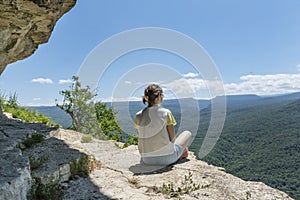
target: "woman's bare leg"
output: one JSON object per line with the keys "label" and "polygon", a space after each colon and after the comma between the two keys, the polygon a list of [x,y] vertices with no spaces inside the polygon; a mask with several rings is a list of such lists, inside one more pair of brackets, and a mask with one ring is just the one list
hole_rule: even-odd
{"label": "woman's bare leg", "polygon": [[176,139],[175,142],[176,144],[180,144],[183,148],[183,152],[179,159],[181,160],[182,159],[188,157],[188,150],[187,146],[190,142],[192,138],[192,136],[191,132],[187,131],[182,132]]}
{"label": "woman's bare leg", "polygon": [[192,137],[192,135],[190,131],[185,131],[180,134],[179,135],[176,139],[175,142],[176,144],[180,144],[183,148],[186,148],[190,141],[191,141]]}

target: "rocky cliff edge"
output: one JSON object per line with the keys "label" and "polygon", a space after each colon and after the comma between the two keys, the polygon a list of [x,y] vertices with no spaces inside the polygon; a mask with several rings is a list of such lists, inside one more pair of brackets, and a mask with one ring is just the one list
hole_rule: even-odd
{"label": "rocky cliff edge", "polygon": [[[47,158],[44,162],[34,174],[34,176],[38,176],[46,184],[52,181],[59,181],[61,187],[64,191],[63,199],[67,200],[82,199],[165,199],[171,198],[184,199],[223,199],[227,199],[284,200],[292,199],[285,193],[259,182],[244,181],[230,174],[226,173],[224,169],[209,165],[202,161],[196,159],[190,151],[189,159],[171,166],[147,166],[140,163],[140,156],[136,146],[130,146],[123,149],[119,147],[123,145],[112,141],[107,141],[94,139],[86,143],[82,143],[83,134],[69,130],[50,128],[40,124],[30,123],[23,123],[17,120],[12,120],[1,116],[0,125],[1,162],[0,167],[0,199],[27,199],[26,195],[32,186],[33,174],[29,165],[29,157]],[[70,163],[74,160],[86,155],[92,156],[95,160],[97,164],[90,173],[88,177],[83,177],[77,176],[71,180]],[[28,148],[21,150],[18,144],[25,137],[36,132],[45,135],[46,139],[40,143]]]}

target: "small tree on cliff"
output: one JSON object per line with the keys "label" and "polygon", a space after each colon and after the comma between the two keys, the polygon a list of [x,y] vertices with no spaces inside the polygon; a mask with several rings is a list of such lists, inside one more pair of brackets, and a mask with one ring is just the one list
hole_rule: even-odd
{"label": "small tree on cliff", "polygon": [[115,119],[115,114],[111,109],[107,109],[106,105],[99,103],[101,102],[94,103],[94,101],[96,94],[90,91],[90,87],[89,86],[82,88],[78,76],[72,76],[73,83],[70,90],[59,91],[64,97],[62,105],[55,104],[71,116],[72,120],[73,129],[79,132],[90,134],[100,137],[106,136],[110,139],[115,139],[119,141],[122,139],[121,134],[121,129]]}
{"label": "small tree on cliff", "polygon": [[72,128],[77,131],[83,133],[96,135],[101,134],[101,130],[98,125],[94,107],[94,103],[93,100],[96,95],[91,92],[89,87],[82,88],[78,77],[72,76],[73,82],[70,90],[59,91],[64,97],[62,105],[56,104],[56,105],[70,115],[72,119]]}

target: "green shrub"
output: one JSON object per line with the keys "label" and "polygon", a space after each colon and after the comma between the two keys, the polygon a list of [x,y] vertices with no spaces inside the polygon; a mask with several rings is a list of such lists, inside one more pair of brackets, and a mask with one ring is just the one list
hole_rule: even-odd
{"label": "green shrub", "polygon": [[122,147],[119,148],[125,148],[131,145],[138,145],[138,135],[136,134],[132,135],[128,135],[127,141],[126,141]]}
{"label": "green shrub", "polygon": [[19,107],[18,104],[16,91],[13,95],[12,93],[9,97],[9,100],[7,102],[9,107],[14,108],[18,108]]}
{"label": "green shrub", "polygon": [[18,144],[18,146],[20,149],[23,144],[25,148],[31,148],[32,146],[45,140],[45,136],[39,133],[34,133],[30,136],[27,135],[23,140],[22,140],[20,144]]}
{"label": "green shrub", "polygon": [[200,185],[199,184],[195,184],[192,179],[192,174],[190,171],[189,174],[184,176],[184,179],[185,180],[181,181],[181,185],[176,188],[174,183],[170,182],[172,183],[165,184],[165,183],[160,187],[159,187],[156,189],[157,193],[161,193],[171,198],[174,197],[179,197],[179,196],[184,194],[188,194],[196,190],[200,189]]}
{"label": "green shrub", "polygon": [[105,104],[98,102],[95,105],[95,109],[98,123],[103,133],[110,139],[118,141],[122,141],[123,139],[122,131],[119,125],[119,123],[116,119],[116,112],[114,112],[112,107],[108,108],[107,108],[106,104]]}
{"label": "green shrub", "polygon": [[1,95],[1,106],[3,111],[6,112],[11,113],[14,118],[17,118],[23,121],[24,122],[31,122],[42,123],[46,125],[51,126],[59,127],[59,125],[51,121],[50,117],[44,116],[46,115],[39,114],[36,112],[32,110],[27,109],[18,105],[17,96],[15,92],[14,94],[9,96],[8,100],[5,99],[7,98],[3,95]]}
{"label": "green shrub", "polygon": [[40,178],[34,177],[33,177],[30,190],[29,191],[27,195],[27,199],[30,200],[59,200],[63,199],[63,190],[61,187],[58,182],[49,183],[44,185],[43,183],[42,185]]}
{"label": "green shrub", "polygon": [[71,176],[70,174],[70,179],[74,179],[73,180],[77,178],[77,176],[82,177],[87,177],[93,170],[97,168],[99,169],[101,166],[101,162],[97,160],[96,159],[94,156],[90,155],[86,155],[78,159],[74,160],[70,163],[70,170]]}
{"label": "green shrub", "polygon": [[92,136],[90,135],[83,135],[81,139],[81,143],[88,143],[92,141]]}
{"label": "green shrub", "polygon": [[76,179],[76,176],[85,177],[87,177],[91,171],[90,167],[89,166],[89,158],[88,156],[84,156],[80,158],[80,159],[72,161],[70,164],[70,170],[71,174],[70,178],[72,179]]}
{"label": "green shrub", "polygon": [[246,193],[246,200],[249,200],[251,198],[251,194],[248,190]]}
{"label": "green shrub", "polygon": [[49,158],[44,156],[39,158],[36,158],[30,155],[29,157],[30,167],[30,168],[33,172],[33,170],[37,170],[41,168],[43,165],[44,164],[48,161]]}

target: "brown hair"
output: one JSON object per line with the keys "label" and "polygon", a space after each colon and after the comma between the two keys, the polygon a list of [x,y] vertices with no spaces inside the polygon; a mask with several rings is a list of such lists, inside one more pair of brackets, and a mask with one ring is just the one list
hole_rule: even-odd
{"label": "brown hair", "polygon": [[148,103],[148,106],[151,106],[155,104],[155,99],[159,96],[161,95],[162,97],[163,92],[162,88],[156,84],[151,84],[147,86],[144,91],[143,102],[144,104]]}

